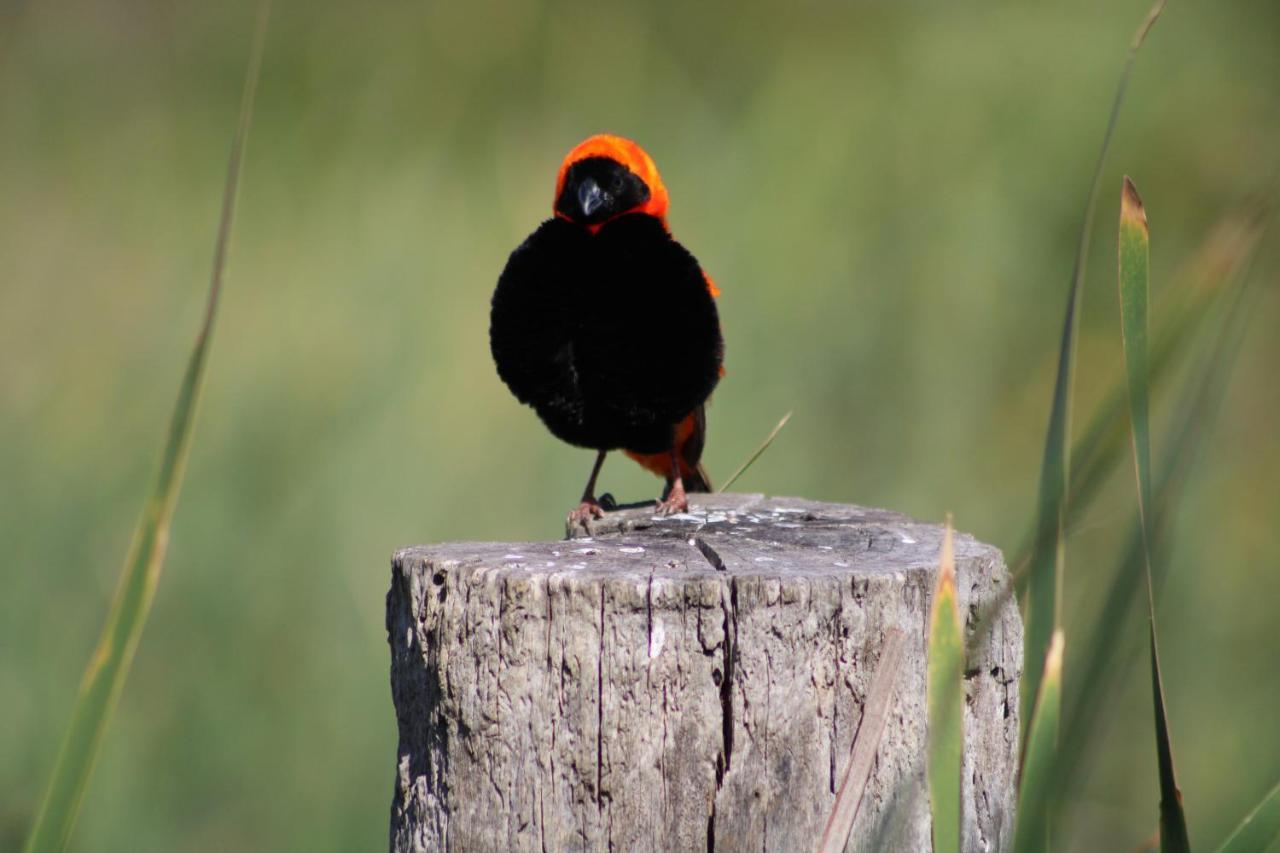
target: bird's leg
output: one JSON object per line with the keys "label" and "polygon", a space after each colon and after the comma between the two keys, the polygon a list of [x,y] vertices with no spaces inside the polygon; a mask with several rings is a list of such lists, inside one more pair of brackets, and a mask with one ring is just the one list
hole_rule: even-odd
{"label": "bird's leg", "polygon": [[596,482],[606,455],[607,451],[599,451],[583,493],[580,504],[568,514],[568,526],[580,526],[589,532],[590,520],[603,517],[604,511],[596,499],[595,494]]}
{"label": "bird's leg", "polygon": [[657,514],[664,515],[687,512],[689,507],[688,501],[682,480],[676,448],[674,446],[671,451],[672,470],[671,481],[666,497],[658,502],[655,509]]}

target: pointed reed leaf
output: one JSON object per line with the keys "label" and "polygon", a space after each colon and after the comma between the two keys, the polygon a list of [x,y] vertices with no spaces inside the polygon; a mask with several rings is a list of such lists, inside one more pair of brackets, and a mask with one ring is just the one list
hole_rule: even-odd
{"label": "pointed reed leaf", "polygon": [[1249,853],[1266,850],[1280,838],[1280,784],[1277,784],[1243,820],[1217,850],[1217,853]]}
{"label": "pointed reed leaf", "polygon": [[1048,850],[1049,844],[1050,822],[1048,818],[1049,804],[1060,791],[1054,771],[1060,717],[1064,635],[1060,629],[1054,633],[1046,658],[1040,694],[1036,699],[1033,716],[1030,723],[1020,782],[1013,850],[1017,853]]}
{"label": "pointed reed leaf", "polygon": [[[1261,196],[1227,215],[1218,223],[1178,276],[1173,296],[1181,298],[1173,309],[1155,318],[1149,363],[1151,386],[1198,338],[1202,328],[1217,318],[1219,330],[1206,342],[1209,350],[1201,368],[1184,383],[1176,410],[1187,414],[1178,420],[1178,431],[1162,457],[1155,499],[1153,553],[1167,537],[1165,529],[1220,405],[1230,371],[1244,337],[1244,327],[1252,315],[1244,297],[1258,295],[1247,287],[1247,272],[1267,231],[1275,205],[1272,196]],[[1084,633],[1086,647],[1079,659],[1080,683],[1090,685],[1090,691],[1078,695],[1063,719],[1063,749],[1058,753],[1056,774],[1062,791],[1069,790],[1090,757],[1089,740],[1106,705],[1095,700],[1097,695],[1107,695],[1130,655],[1117,655],[1118,632],[1133,622],[1127,614],[1135,603],[1144,559],[1141,526],[1135,525],[1135,533],[1120,559],[1094,628]],[[1065,512],[1068,529],[1083,515],[1100,487],[1118,465],[1125,447],[1127,382],[1118,380],[1072,450],[1071,487]],[[1034,532],[1011,565],[1012,585],[982,608],[966,645],[970,650],[985,637],[1008,597],[1024,587]],[[1062,797],[1051,802],[1053,814],[1064,805]]]}
{"label": "pointed reed leaf", "polygon": [[1063,506],[1066,498],[1067,472],[1069,468],[1069,430],[1071,390],[1074,368],[1075,320],[1079,301],[1078,280],[1072,284],[1060,343],[1058,368],[1050,417],[1042,459],[1033,545],[1028,564],[1025,627],[1025,655],[1027,663],[1022,677],[1020,720],[1029,720],[1034,698],[1039,692],[1045,658],[1052,635],[1060,621],[1060,595],[1065,557]]}
{"label": "pointed reed leaf", "polygon": [[[1153,322],[1149,385],[1154,388],[1158,377],[1169,372],[1177,357],[1189,351],[1203,328],[1216,318],[1221,328],[1210,342],[1215,352],[1207,361],[1221,381],[1235,350],[1225,351],[1239,341],[1239,332],[1231,333],[1226,329],[1240,318],[1240,299],[1244,293],[1245,271],[1249,268],[1268,226],[1273,203],[1256,201],[1222,219],[1179,274],[1174,296],[1180,303],[1171,314],[1163,312]],[[1068,535],[1087,510],[1103,484],[1119,464],[1128,445],[1127,386],[1122,374],[1095,413],[1083,436],[1072,444],[1070,486],[1065,512],[1065,528]],[[1024,588],[1035,528],[1029,531],[1010,566],[1013,583],[981,608],[975,626],[970,633],[969,648],[988,632],[992,620],[1010,596]],[[1217,406],[1206,399],[1220,386],[1187,381],[1188,399],[1178,410],[1211,413]],[[1184,468],[1192,454],[1179,451],[1167,454],[1164,461],[1170,471]],[[1126,551],[1122,567],[1141,558],[1139,540],[1133,553]],[[1182,419],[1181,426],[1199,436],[1203,432],[1195,420]],[[1113,588],[1108,612],[1129,599],[1128,593],[1117,597]],[[1098,624],[1115,625],[1117,617],[1113,614]],[[1096,661],[1105,667],[1112,659],[1104,656]],[[1084,678],[1081,683],[1095,684],[1094,678]],[[1193,443],[1181,442],[1178,447],[1191,447]],[[1091,635],[1085,634],[1085,643],[1092,643]],[[1224,310],[1217,310],[1219,301],[1225,303]],[[1087,654],[1079,660],[1092,660]]]}
{"label": "pointed reed leaf", "polygon": [[[1248,264],[1259,244],[1265,221],[1264,211],[1252,205],[1248,210],[1234,212],[1219,223],[1197,251],[1169,295],[1180,303],[1153,320],[1147,382],[1152,389],[1159,387],[1164,376],[1211,316],[1217,302],[1231,291],[1240,271]],[[1118,376],[1115,385],[1097,408],[1087,427],[1073,446],[1066,523],[1068,531],[1078,522],[1107,478],[1117,467],[1128,444],[1125,415],[1127,392],[1125,380]],[[1019,553],[1029,552],[1028,544]]]}
{"label": "pointed reed leaf", "polygon": [[928,736],[928,774],[935,853],[958,853],[960,846],[961,814],[961,768],[963,745],[963,680],[964,657],[963,636],[957,601],[952,524],[948,517],[943,541],[930,621],[927,670]]}
{"label": "pointed reed leaf", "polygon": [[[1020,552],[1026,556],[1012,562],[1010,583],[980,610],[966,641],[966,649],[972,649],[988,635],[996,617],[1010,597],[1026,591],[1025,650],[1026,667],[1020,689],[1020,724],[1023,728],[1023,756],[1030,717],[1043,672],[1044,660],[1035,655],[1038,647],[1047,658],[1046,631],[1053,630],[1059,575],[1054,570],[1063,555],[1058,548],[1070,513],[1080,512],[1088,502],[1078,499],[1074,474],[1067,462],[1076,451],[1061,451],[1069,436],[1066,427],[1066,389],[1070,379],[1070,361],[1075,312],[1083,277],[1093,213],[1101,180],[1102,170],[1138,51],[1165,5],[1165,0],[1156,0],[1131,42],[1113,100],[1087,199],[1060,348],[1057,380],[1041,470],[1038,508],[1027,544]],[[1082,453],[1087,465],[1102,451],[1093,449],[1107,439],[1107,454],[1098,467],[1097,484],[1114,469],[1123,442],[1120,415],[1124,391],[1117,386],[1105,410],[1099,412],[1084,439],[1089,449]],[[1247,239],[1229,242],[1221,254],[1229,262],[1205,267],[1214,270],[1204,276],[1212,282],[1229,281],[1255,250],[1260,229],[1249,227]],[[1184,343],[1184,330],[1180,327],[1157,339],[1168,343],[1167,348],[1157,347],[1157,353],[1172,354],[1177,344]],[[912,801],[918,792],[918,782],[913,776],[895,796],[897,801]],[[1187,328],[1200,322],[1201,312],[1188,311],[1178,316],[1190,321]],[[1030,578],[1038,573],[1040,580],[1033,584]],[[1203,291],[1212,295],[1214,287],[1205,287]],[[1160,368],[1168,362],[1157,360]],[[1108,448],[1113,440],[1117,449]]]}
{"label": "pointed reed leaf", "polygon": [[1041,466],[1034,536],[1028,565],[1025,628],[1027,665],[1023,677],[1020,720],[1027,721],[1033,698],[1038,694],[1043,664],[1053,631],[1060,626],[1061,590],[1065,565],[1065,507],[1068,491],[1070,463],[1070,426],[1076,333],[1076,317],[1079,311],[1093,218],[1104,166],[1138,50],[1164,7],[1166,0],[1156,0],[1132,41],[1113,101],[1087,198],[1062,329],[1052,405]]}
{"label": "pointed reed leaf", "polygon": [[1149,311],[1149,231],[1145,208],[1133,183],[1126,175],[1123,180],[1118,247],[1118,276],[1122,340],[1127,383],[1132,444],[1138,487],[1138,507],[1145,533],[1150,533],[1148,522],[1151,500],[1149,417],[1148,315]]}
{"label": "pointed reed leaf", "polygon": [[[1137,646],[1126,639],[1130,626],[1136,626],[1138,592],[1144,579],[1145,553],[1141,523],[1135,522],[1132,534],[1106,592],[1104,605],[1089,631],[1082,634],[1084,644],[1075,658],[1079,683],[1090,686],[1088,691],[1078,692],[1065,714],[1056,775],[1064,789],[1071,788],[1090,756],[1095,732],[1108,705],[1096,699],[1110,694]],[[1181,413],[1175,434],[1162,456],[1153,504],[1151,545],[1157,588],[1164,566],[1171,522],[1199,451],[1218,412],[1232,366],[1244,339],[1244,325],[1253,315],[1251,304],[1259,295],[1257,288],[1247,288],[1243,276],[1233,289],[1235,293],[1201,369],[1187,380],[1175,410]],[[1055,801],[1051,808],[1058,808],[1061,801]]]}
{"label": "pointed reed leaf", "polygon": [[[1216,305],[1238,290],[1242,274],[1257,252],[1269,215],[1270,206],[1255,202],[1224,217],[1196,251],[1177,278],[1170,296],[1178,303],[1172,311],[1164,311],[1153,322],[1149,362],[1149,386],[1155,390],[1190,344],[1217,313]],[[1072,443],[1069,487],[1063,523],[1068,536],[1079,523],[1107,479],[1118,467],[1128,448],[1127,387],[1125,377],[1119,374],[1079,437]],[[1024,587],[1036,531],[1033,523],[1024,536],[1011,565],[1011,573],[1020,592]],[[1003,600],[992,602],[998,609]]]}
{"label": "pointed reed leaf", "polygon": [[724,492],[745,473],[750,466],[766,451],[790,419],[793,413],[788,411],[781,419],[771,432],[757,448],[722,485],[716,492]]}
{"label": "pointed reed leaf", "polygon": [[138,523],[100,639],[83,676],[55,768],[24,849],[30,853],[64,850],[69,842],[105,732],[121,693],[155,594],[169,538],[170,524],[182,484],[218,302],[233,216],[241,162],[249,126],[266,28],[267,4],[262,5],[244,87],[238,128],[231,151],[205,314],[182,380],[164,445],[158,477]]}
{"label": "pointed reed leaf", "polygon": [[1118,246],[1118,277],[1123,349],[1126,370],[1134,463],[1137,481],[1138,511],[1148,596],[1149,640],[1160,788],[1160,829],[1161,849],[1167,853],[1189,853],[1186,823],[1176,779],[1159,656],[1153,584],[1151,575],[1153,530],[1152,525],[1152,482],[1150,457],[1148,363],[1149,268],[1149,230],[1145,208],[1133,182],[1127,176],[1123,179]]}

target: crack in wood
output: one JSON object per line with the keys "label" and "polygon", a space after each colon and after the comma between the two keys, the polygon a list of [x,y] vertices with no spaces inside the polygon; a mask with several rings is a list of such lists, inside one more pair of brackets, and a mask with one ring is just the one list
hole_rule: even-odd
{"label": "crack in wood", "polygon": [[722,572],[726,571],[726,566],[720,555],[710,543],[704,538],[700,536],[694,536],[691,541],[697,549],[714,570]]}
{"label": "crack in wood", "polygon": [[598,812],[602,807],[603,726],[604,710],[604,682],[603,675],[605,643],[605,587],[601,585],[599,598],[600,602],[599,617],[599,646],[597,660],[597,721],[596,764],[596,803]]}

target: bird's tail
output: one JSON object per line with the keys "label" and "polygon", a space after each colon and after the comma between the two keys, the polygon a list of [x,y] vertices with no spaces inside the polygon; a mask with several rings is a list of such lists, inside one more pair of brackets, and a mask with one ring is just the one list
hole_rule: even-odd
{"label": "bird's tail", "polygon": [[699,492],[704,493],[709,493],[714,491],[711,481],[703,465],[699,463],[686,471],[682,464],[682,481],[686,492],[691,493]]}
{"label": "bird's tail", "polygon": [[684,420],[688,427],[680,431],[684,434],[684,440],[678,443],[677,450],[682,479],[686,492],[699,492],[708,493],[713,491],[710,478],[701,463],[701,459],[706,439],[706,423],[705,406],[701,405]]}
{"label": "bird's tail", "polygon": [[[706,433],[705,407],[699,406],[677,426],[675,439],[676,453],[683,485],[686,492],[708,493],[713,491],[711,480],[701,462]],[[668,479],[670,486],[671,459],[670,452],[642,454],[627,450],[627,455],[652,472]]]}

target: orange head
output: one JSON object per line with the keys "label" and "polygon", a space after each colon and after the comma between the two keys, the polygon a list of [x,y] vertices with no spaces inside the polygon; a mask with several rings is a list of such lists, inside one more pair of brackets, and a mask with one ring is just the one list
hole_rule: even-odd
{"label": "orange head", "polygon": [[653,161],[645,151],[633,141],[608,134],[601,134],[588,138],[571,150],[562,163],[557,179],[554,210],[556,216],[586,227],[593,233],[610,220],[627,213],[641,213],[656,217],[666,226],[668,195]]}

